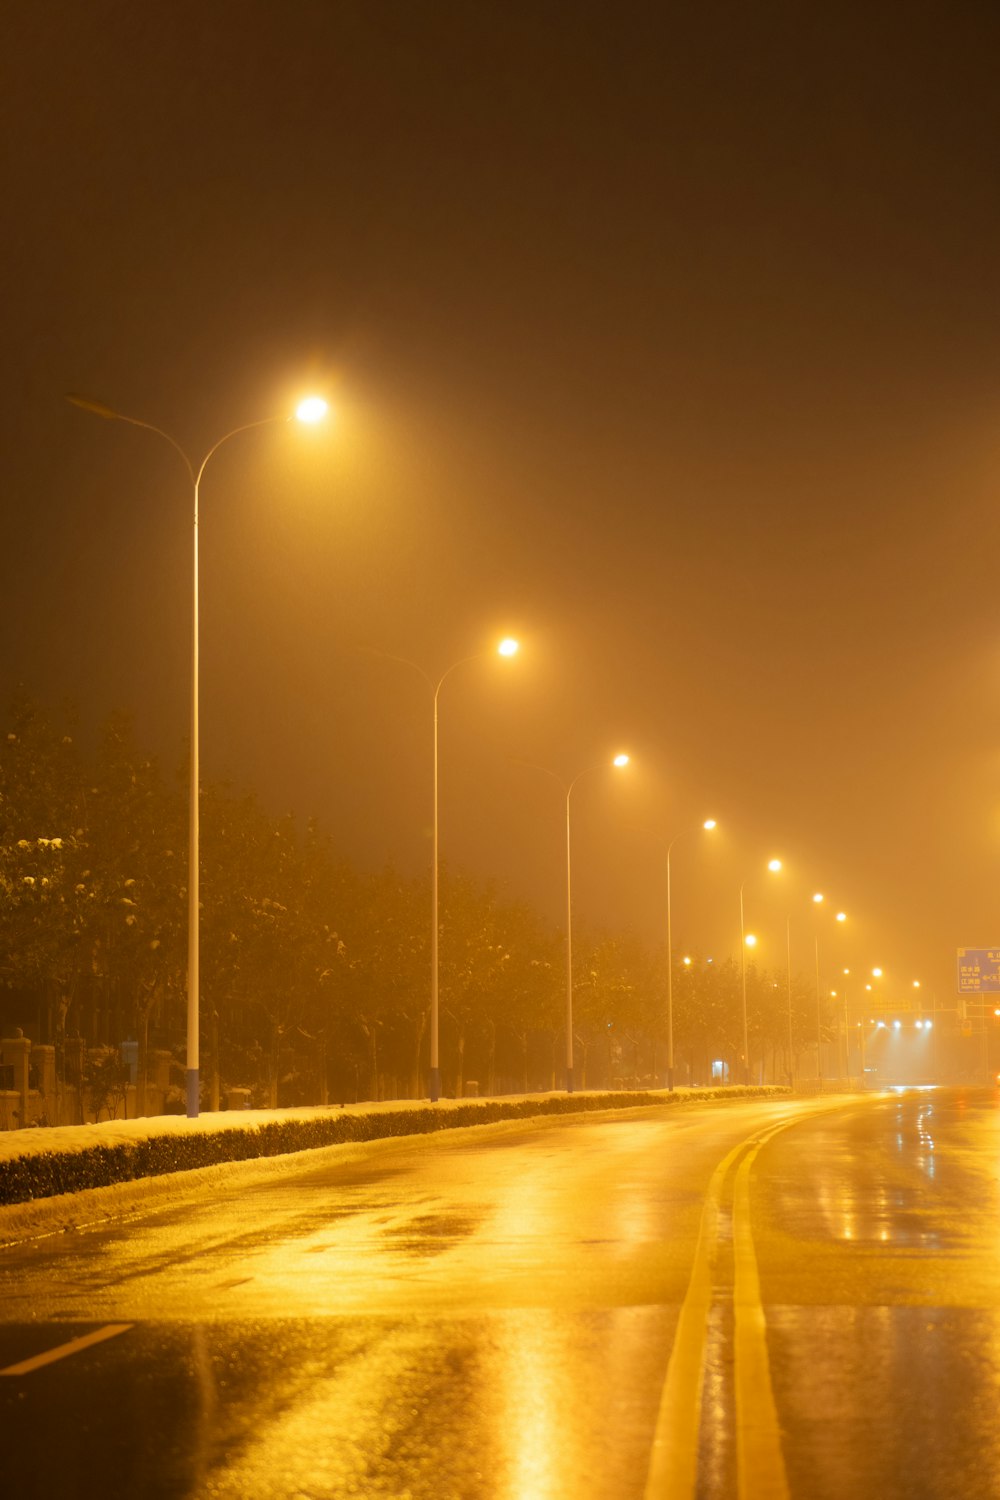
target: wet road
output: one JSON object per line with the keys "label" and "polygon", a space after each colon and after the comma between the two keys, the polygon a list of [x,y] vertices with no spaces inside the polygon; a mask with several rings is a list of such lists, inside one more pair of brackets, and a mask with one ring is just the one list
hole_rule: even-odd
{"label": "wet road", "polygon": [[736,1101],[486,1127],[320,1152],[173,1181],[169,1198],[136,1195],[127,1218],[0,1249],[0,1469],[10,1496],[207,1497],[244,1500],[356,1496],[420,1500],[635,1500],[740,1497],[1000,1497],[1000,1111],[996,1094],[916,1092],[836,1101]]}

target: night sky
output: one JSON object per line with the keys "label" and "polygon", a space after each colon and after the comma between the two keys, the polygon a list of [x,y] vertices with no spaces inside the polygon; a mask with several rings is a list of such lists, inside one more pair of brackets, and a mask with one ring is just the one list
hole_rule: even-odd
{"label": "night sky", "polygon": [[[1000,613],[994,556],[1000,556],[999,10],[985,3],[645,4],[265,0],[11,0],[0,19],[4,297],[2,690],[22,682],[51,709],[73,699],[91,733],[112,708],[134,709],[137,737],[170,767],[183,762],[188,730],[191,499],[182,464],[162,439],[67,405],[76,390],[168,430],[196,461],[231,427],[285,412],[314,388],[336,405],[325,429],[278,425],[237,437],[208,464],[202,494],[203,774],[257,790],[268,809],[318,815],[352,864],[423,871],[429,862],[431,701],[418,673],[374,653],[408,657],[434,678],[462,657],[487,654],[450,676],[441,696],[441,855],[561,919],[564,810],[560,788],[523,761],[568,777],[629,749],[629,771],[589,774],[573,794],[575,907],[579,920],[661,936],[670,837],[677,943],[720,957],[737,951],[740,881],[763,964],[783,967],[785,914],[791,914],[795,966],[810,973],[816,888],[852,916],[847,931],[819,921],[824,967],[882,965],[901,988],[917,978],[953,1006],[956,946],[1000,944]],[[489,655],[506,632],[523,641],[511,663]],[[710,812],[721,821],[712,846],[696,828]],[[788,862],[777,881],[762,873],[772,853]]]}

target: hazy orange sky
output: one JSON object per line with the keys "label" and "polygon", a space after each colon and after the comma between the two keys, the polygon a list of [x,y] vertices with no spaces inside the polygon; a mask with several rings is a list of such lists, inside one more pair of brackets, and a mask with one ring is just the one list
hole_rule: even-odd
{"label": "hazy orange sky", "polygon": [[[190,500],[180,460],[155,436],[85,415],[62,400],[77,389],[166,429],[198,460],[219,436],[320,386],[338,408],[328,431],[275,428],[236,439],[206,470],[202,501],[203,771],[255,788],[271,809],[318,813],[352,863],[423,869],[429,856],[430,703],[418,676],[359,647],[410,658],[432,676],[512,630],[524,644],[515,663],[479,662],[450,677],[441,700],[442,855],[561,916],[563,851],[560,791],[521,760],[570,776],[625,746],[635,759],[625,778],[589,776],[574,795],[574,881],[581,920],[663,931],[666,842],[713,812],[722,826],[712,849],[692,835],[673,855],[677,942],[721,955],[737,948],[739,882],[767,964],[784,965],[784,917],[791,914],[796,966],[811,971],[814,888],[851,913],[849,932],[820,926],[825,968],[880,962],[901,985],[917,977],[953,1005],[956,946],[999,945],[1000,630],[992,565],[1000,450],[998,12],[983,4],[637,5],[309,0],[71,6],[46,0],[4,14],[0,72],[5,228],[3,671],[52,705],[72,697],[90,725],[115,706],[135,709],[138,739],[178,763],[188,734]],[[789,861],[781,887],[756,876],[773,852]]]}

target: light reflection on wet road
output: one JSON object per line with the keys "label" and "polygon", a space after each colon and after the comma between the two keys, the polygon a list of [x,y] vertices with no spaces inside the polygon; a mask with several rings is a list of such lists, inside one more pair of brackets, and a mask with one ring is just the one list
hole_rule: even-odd
{"label": "light reflection on wet road", "polygon": [[[748,1155],[749,1216],[788,1494],[798,1497],[1000,1496],[1000,1445],[994,1417],[1000,1393],[1000,1116],[995,1095],[919,1093],[842,1101],[746,1101],[507,1125],[303,1154],[233,1187],[219,1168],[206,1189],[177,1180],[177,1197],[129,1220],[0,1250],[0,1368],[110,1323],[130,1328],[46,1368],[0,1380],[0,1413],[27,1435],[7,1477],[26,1496],[270,1497],[411,1496],[416,1500],[653,1500],[646,1482],[680,1307],[686,1303],[707,1185],[726,1153],[784,1120],[791,1123]],[[694,1499],[777,1493],[764,1472],[738,1474],[733,1364],[733,1229],[738,1150],[723,1183],[708,1278],[711,1305],[703,1321],[704,1393]],[[60,1412],[60,1444],[45,1439],[53,1410]]]}

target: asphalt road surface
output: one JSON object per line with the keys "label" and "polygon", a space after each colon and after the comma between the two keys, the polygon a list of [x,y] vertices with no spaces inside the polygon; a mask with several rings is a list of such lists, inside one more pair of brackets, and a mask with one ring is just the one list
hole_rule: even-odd
{"label": "asphalt road surface", "polygon": [[224,1167],[136,1192],[125,1217],[0,1248],[0,1473],[5,1497],[266,1500],[390,1497],[394,1500],[757,1500],[872,1500],[1000,1497],[1000,1101],[995,1093],[916,1091],[832,1100],[696,1104],[500,1125],[303,1154],[236,1171]]}

